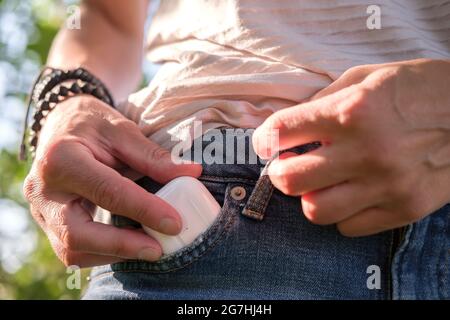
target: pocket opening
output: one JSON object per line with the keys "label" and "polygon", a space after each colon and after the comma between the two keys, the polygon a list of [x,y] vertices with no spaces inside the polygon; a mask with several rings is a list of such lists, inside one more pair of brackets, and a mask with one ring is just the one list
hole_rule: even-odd
{"label": "pocket opening", "polygon": [[124,272],[122,271],[130,272],[134,271],[138,272],[161,273],[166,273],[175,271],[183,268],[196,261],[213,248],[222,240],[233,224],[239,212],[239,204],[231,198],[230,191],[235,185],[228,183],[225,188],[224,201],[222,206],[216,219],[206,231],[200,235],[189,245],[171,254],[164,256],[159,260],[154,262],[150,262],[137,260],[130,260],[111,265],[112,271]]}

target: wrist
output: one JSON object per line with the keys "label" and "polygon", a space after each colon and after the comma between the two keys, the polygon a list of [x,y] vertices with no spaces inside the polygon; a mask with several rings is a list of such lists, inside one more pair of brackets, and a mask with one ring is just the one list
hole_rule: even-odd
{"label": "wrist", "polygon": [[24,160],[26,152],[25,138],[29,112],[32,100],[35,104],[36,110],[33,117],[33,122],[30,128],[29,149],[34,157],[39,137],[40,131],[46,118],[57,105],[63,101],[77,95],[86,94],[91,95],[98,99],[103,101],[113,107],[115,106],[110,93],[100,80],[94,76],[86,69],[80,68],[65,71],[46,67],[39,76],[33,88],[25,122],[24,133],[20,151],[20,158]]}
{"label": "wrist", "polygon": [[105,119],[112,119],[118,112],[93,96],[81,94],[62,101],[56,105],[51,113],[47,116],[39,134],[39,139],[35,155],[38,159],[45,151],[54,141],[61,140],[83,141],[84,144],[93,142],[99,137],[102,131],[101,126],[105,121]]}

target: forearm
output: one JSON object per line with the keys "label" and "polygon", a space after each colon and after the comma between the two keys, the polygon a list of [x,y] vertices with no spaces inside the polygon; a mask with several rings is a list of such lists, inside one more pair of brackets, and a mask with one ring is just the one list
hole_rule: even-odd
{"label": "forearm", "polygon": [[97,1],[84,1],[81,6],[81,29],[71,29],[62,28],[59,32],[52,45],[47,63],[50,66],[63,69],[69,69],[82,66],[88,69],[105,83],[112,93],[116,101],[123,99],[138,85],[141,74],[143,31],[147,5],[146,1],[135,1],[131,2],[118,0]]}

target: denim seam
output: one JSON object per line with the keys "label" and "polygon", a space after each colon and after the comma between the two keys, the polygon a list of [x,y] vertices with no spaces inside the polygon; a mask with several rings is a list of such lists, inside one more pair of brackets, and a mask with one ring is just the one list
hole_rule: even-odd
{"label": "denim seam", "polygon": [[[144,268],[134,267],[127,268],[126,266],[122,266],[127,270],[140,270],[144,272],[155,273],[159,274],[160,273],[166,273],[174,271],[185,267],[195,261],[205,253],[209,250],[209,248],[213,247],[217,241],[221,239],[222,234],[228,230],[224,226],[224,229],[219,234],[217,238],[211,244],[207,245],[208,247],[203,251],[201,251],[197,257],[193,257],[192,259],[185,263],[181,262],[181,265],[176,267],[168,268],[168,270],[153,270]],[[210,235],[215,234],[215,233],[219,227],[218,223],[208,234],[207,238],[196,244],[190,247],[188,247],[182,252],[177,255],[171,256],[164,260],[159,260],[162,262],[148,262],[156,267],[156,265],[161,265],[164,263],[175,263],[183,257],[190,257],[193,253],[198,247],[206,242]],[[140,263],[140,261],[129,261],[130,264]],[[116,270],[119,271],[124,271],[122,270]],[[228,223],[225,225],[228,226]]]}
{"label": "denim seam", "polygon": [[253,179],[237,177],[224,177],[209,175],[203,175],[199,177],[199,180],[202,180],[214,182],[232,182],[237,183],[239,182],[248,184],[253,185],[255,184],[257,180]]}
{"label": "denim seam", "polygon": [[[145,272],[159,274],[172,272],[186,267],[196,261],[216,245],[229,230],[234,223],[237,215],[233,212],[227,213],[224,211],[236,206],[234,199],[229,195],[230,185],[228,185],[226,192],[226,201],[222,209],[221,217],[219,217],[214,226],[203,235],[204,239],[199,242],[187,247],[177,255],[170,256],[163,260],[155,262],[149,262],[134,260],[115,264],[115,267],[119,270],[112,270],[117,272],[134,271]],[[155,268],[159,265],[163,265],[164,263],[177,264],[178,260],[180,265],[171,267],[167,270],[151,270],[152,264]],[[148,263],[147,267],[139,267],[135,265],[141,263]],[[183,257],[190,257],[189,261],[183,263]],[[194,256],[194,250],[199,250],[198,256]],[[207,243],[210,238],[213,238],[212,243]],[[205,245],[206,249],[201,249],[201,245]],[[222,221],[226,223],[221,226]],[[127,264],[131,265],[128,268]]]}
{"label": "denim seam", "polygon": [[[396,279],[393,290],[395,290],[395,284],[398,290],[396,299],[402,299],[403,295],[402,288],[403,283],[403,279],[402,275],[403,269],[404,259],[409,249],[410,241],[415,230],[415,224],[410,225],[406,233],[402,247],[397,251],[398,259],[394,259],[394,261],[397,260],[394,264]],[[395,292],[393,292],[393,297],[395,297]]]}
{"label": "denim seam", "polygon": [[[215,242],[211,244],[208,248],[199,255],[187,263],[183,265],[169,270],[163,271],[157,271],[147,270],[139,268],[128,268],[121,270],[111,271],[103,273],[98,275],[91,280],[97,280],[104,276],[116,273],[138,273],[161,274],[165,274],[177,271],[178,270],[183,269],[188,267],[205,255],[208,252],[216,246],[219,241],[223,236],[224,233],[231,227],[232,223],[227,225],[227,229],[222,232]],[[233,215],[233,223],[235,220],[237,215]]]}
{"label": "denim seam", "polygon": [[390,235],[390,244],[389,248],[387,264],[389,272],[386,272],[387,276],[387,291],[388,299],[391,300],[393,295],[391,286],[392,276],[390,271],[394,258],[393,254],[394,238],[394,230],[391,230]]}
{"label": "denim seam", "polygon": [[231,226],[235,222],[236,218],[236,214],[233,214],[230,221],[226,225],[223,230],[213,243],[212,243],[200,254],[185,264],[169,270],[161,271],[145,270],[147,269],[136,267],[138,268],[126,268],[122,270],[116,270],[107,272],[103,274],[99,274],[95,279],[98,279],[98,277],[109,274],[120,273],[139,273],[160,274],[164,274],[174,272],[178,270],[186,268],[198,260],[216,246],[221,239],[225,233],[227,233]]}
{"label": "denim seam", "polygon": [[[389,249],[388,271],[388,296],[389,300],[394,300],[394,286],[395,288],[394,281],[395,281],[394,268],[396,254],[400,251],[400,249],[404,243],[406,233],[408,229],[408,226],[404,226],[399,229],[395,229],[391,230],[391,245]],[[395,232],[397,231],[399,232],[397,241],[396,242]]]}
{"label": "denim seam", "polygon": [[186,268],[195,262],[210,250],[216,246],[218,242],[222,237],[225,232],[228,231],[231,226],[234,222],[236,218],[236,214],[232,214],[232,221],[225,226],[224,230],[217,239],[217,241],[213,242],[202,254],[194,258],[186,264],[176,268],[165,271],[156,271],[146,270],[143,268],[126,268],[119,270],[114,270],[101,273],[91,277],[91,282],[99,280],[103,278],[112,274],[119,273],[142,273],[159,274],[163,274],[170,273],[176,271],[180,269]]}
{"label": "denim seam", "polygon": [[447,247],[447,243],[445,240],[449,231],[449,219],[444,219],[446,222],[443,232],[444,236],[444,240],[442,253],[440,256],[439,262],[437,265],[437,271],[438,285],[437,283],[439,299],[446,299],[450,298],[445,296],[447,291],[445,290],[446,284],[446,280],[448,273],[448,263],[450,263],[450,253],[449,255],[450,248]]}

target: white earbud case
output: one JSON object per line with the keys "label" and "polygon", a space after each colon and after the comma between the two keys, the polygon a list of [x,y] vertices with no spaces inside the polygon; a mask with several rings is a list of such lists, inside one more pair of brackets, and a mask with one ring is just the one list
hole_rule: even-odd
{"label": "white earbud case", "polygon": [[161,198],[167,202],[178,211],[182,220],[182,230],[177,236],[171,236],[163,234],[147,227],[143,226],[144,231],[154,238],[160,243],[164,255],[168,255],[177,251],[182,248],[191,244],[197,237],[203,233],[210,227],[217,217],[220,211],[220,206],[203,184],[198,180],[191,177],[184,176],[176,178],[171,181],[158,191],[155,195]]}

